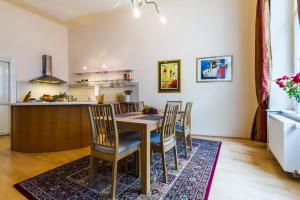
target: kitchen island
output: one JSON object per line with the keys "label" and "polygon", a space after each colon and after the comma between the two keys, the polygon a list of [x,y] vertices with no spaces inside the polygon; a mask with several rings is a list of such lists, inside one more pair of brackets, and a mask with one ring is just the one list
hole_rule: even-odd
{"label": "kitchen island", "polygon": [[96,102],[55,102],[51,103],[17,103],[11,105],[11,147],[13,151],[32,153],[51,152],[76,149],[88,146],[90,142],[91,129],[89,120],[88,107],[90,105],[96,104]]}

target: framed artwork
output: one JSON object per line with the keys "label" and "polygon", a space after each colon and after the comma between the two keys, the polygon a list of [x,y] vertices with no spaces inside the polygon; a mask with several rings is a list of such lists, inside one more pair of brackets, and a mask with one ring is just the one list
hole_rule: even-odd
{"label": "framed artwork", "polygon": [[181,60],[168,60],[164,61],[159,61],[158,64],[158,92],[161,93],[180,93],[181,91]]}
{"label": "framed artwork", "polygon": [[233,56],[220,56],[218,57],[213,57],[197,58],[196,61],[197,64],[196,69],[197,67],[196,74],[196,78],[197,82],[207,82],[220,81],[218,82],[227,81],[232,81],[233,63]]}

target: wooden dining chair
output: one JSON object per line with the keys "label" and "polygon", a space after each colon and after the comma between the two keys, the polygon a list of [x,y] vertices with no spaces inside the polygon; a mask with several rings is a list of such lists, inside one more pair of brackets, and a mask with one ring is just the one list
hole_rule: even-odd
{"label": "wooden dining chair", "polygon": [[133,112],[137,112],[137,109],[136,102],[130,102],[126,103],[127,105],[127,111],[128,113]]}
{"label": "wooden dining chair", "polygon": [[186,105],[184,113],[184,116],[181,124],[176,123],[176,135],[184,139],[185,155],[186,158],[188,158],[188,144],[190,149],[189,153],[193,152],[192,151],[192,145],[191,128],[191,114],[193,103],[191,102],[187,102]]}
{"label": "wooden dining chair", "polygon": [[151,135],[151,162],[152,160],[153,152],[156,152],[161,153],[162,157],[163,167],[164,182],[167,183],[168,178],[167,173],[167,165],[166,167],[167,161],[166,154],[169,150],[173,149],[174,153],[175,167],[177,171],[178,169],[177,153],[176,140],[175,132],[176,126],[176,120],[178,112],[178,105],[172,104],[167,104],[165,108],[165,110],[162,125],[159,129],[157,133]]}
{"label": "wooden dining chair", "polygon": [[135,107],[136,111],[137,112],[142,112],[144,108],[144,101],[140,101],[135,103],[136,109]]}
{"label": "wooden dining chair", "polygon": [[116,115],[122,114],[121,103],[114,103],[112,104],[114,108],[114,110]]}
{"label": "wooden dining chair", "polygon": [[179,111],[178,109],[179,112],[182,111],[182,103],[183,105],[182,101],[173,101],[169,100],[171,101],[167,101],[167,104],[171,104],[169,103],[178,105],[179,109],[178,107]]}
{"label": "wooden dining chair", "polygon": [[133,102],[127,103],[127,108],[128,112],[141,112],[144,108],[144,102],[142,101],[138,101],[140,102]]}
{"label": "wooden dining chair", "polygon": [[[141,142],[137,133],[129,133],[128,131],[126,135],[119,136],[117,125],[115,119],[115,114],[113,105],[109,104],[105,104],[101,105],[89,106],[89,113],[92,130],[91,153],[90,157],[89,180],[89,185],[92,185],[94,175],[96,171],[97,165],[97,158],[107,161],[112,162],[112,177],[111,198],[114,199],[116,195],[117,171],[118,165],[118,161],[124,158],[133,153],[137,152],[139,160],[140,162],[140,146]],[[140,176],[140,166],[138,170]]]}

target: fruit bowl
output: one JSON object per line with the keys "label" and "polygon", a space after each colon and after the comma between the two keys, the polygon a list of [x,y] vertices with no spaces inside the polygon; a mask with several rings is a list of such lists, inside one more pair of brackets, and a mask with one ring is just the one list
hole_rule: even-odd
{"label": "fruit bowl", "polygon": [[145,105],[143,110],[143,114],[158,114],[158,109],[155,108],[151,106],[147,105]]}
{"label": "fruit bowl", "polygon": [[40,98],[41,101],[50,102],[55,102],[55,98],[54,100],[53,96],[49,95],[44,95],[41,97]]}

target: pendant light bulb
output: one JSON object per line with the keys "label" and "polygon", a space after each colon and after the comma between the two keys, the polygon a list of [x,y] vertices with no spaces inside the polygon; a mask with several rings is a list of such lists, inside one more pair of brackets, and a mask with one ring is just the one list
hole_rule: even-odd
{"label": "pendant light bulb", "polygon": [[141,16],[141,11],[136,7],[134,7],[133,10],[133,14],[135,18],[140,18]]}
{"label": "pendant light bulb", "polygon": [[167,18],[166,20],[165,16],[161,15],[160,18],[160,20],[162,24],[166,24],[167,22]]}

